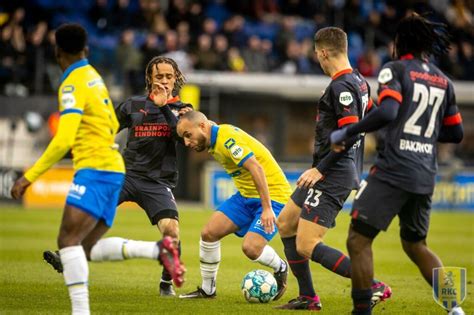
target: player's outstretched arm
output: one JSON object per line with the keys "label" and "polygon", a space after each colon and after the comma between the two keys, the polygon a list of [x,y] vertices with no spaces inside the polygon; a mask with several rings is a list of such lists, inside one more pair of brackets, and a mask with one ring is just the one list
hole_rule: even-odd
{"label": "player's outstretched arm", "polygon": [[12,196],[16,199],[20,198],[23,194],[28,186],[55,164],[70,150],[74,143],[75,137],[82,118],[82,114],[70,113],[65,115],[61,116],[59,123],[58,130],[56,134],[41,157],[37,161],[32,168],[27,171],[21,178],[16,181],[11,191]]}
{"label": "player's outstretched arm", "polygon": [[360,133],[368,132],[372,132],[377,130],[383,127],[392,121],[396,119],[400,106],[399,102],[392,98],[385,98],[378,107],[373,109],[367,116],[357,123],[350,125],[345,128],[340,129],[332,132],[330,136],[330,140],[332,144],[336,144],[340,143],[349,138]]}
{"label": "player's outstretched arm", "polygon": [[255,184],[257,190],[260,196],[261,201],[263,210],[262,209],[261,221],[266,233],[273,233],[275,228],[275,222],[276,218],[272,208],[270,196],[267,182],[265,174],[263,168],[254,156],[252,156],[243,163],[243,167],[249,171]]}

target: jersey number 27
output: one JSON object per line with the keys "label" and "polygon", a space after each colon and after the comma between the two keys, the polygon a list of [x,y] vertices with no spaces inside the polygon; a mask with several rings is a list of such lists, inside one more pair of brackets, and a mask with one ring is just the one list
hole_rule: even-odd
{"label": "jersey number 27", "polygon": [[419,104],[414,112],[406,122],[403,129],[404,133],[420,136],[422,127],[416,124],[420,117],[424,114],[428,107],[428,105],[433,107],[427,128],[423,136],[430,139],[434,132],[437,114],[443,101],[445,94],[445,90],[438,88],[429,86],[429,90],[425,85],[418,83],[414,83],[413,102],[418,102]]}

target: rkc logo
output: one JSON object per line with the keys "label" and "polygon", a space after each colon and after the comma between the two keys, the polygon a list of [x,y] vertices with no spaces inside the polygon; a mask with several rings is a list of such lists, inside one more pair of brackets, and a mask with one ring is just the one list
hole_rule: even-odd
{"label": "rkc logo", "polygon": [[463,302],[466,296],[466,291],[467,287],[466,284],[466,268],[452,267],[441,267],[439,268],[433,268],[433,277],[432,279],[433,295],[434,300],[441,306],[449,311]]}

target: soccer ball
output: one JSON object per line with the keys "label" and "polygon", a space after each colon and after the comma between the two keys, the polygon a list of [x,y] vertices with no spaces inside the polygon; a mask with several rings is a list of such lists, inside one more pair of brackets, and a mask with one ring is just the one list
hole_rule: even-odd
{"label": "soccer ball", "polygon": [[272,300],[276,296],[278,288],[277,283],[273,275],[267,271],[263,270],[255,270],[246,274],[243,279],[241,285],[241,289],[245,299],[251,303],[261,302],[259,303],[266,303]]}

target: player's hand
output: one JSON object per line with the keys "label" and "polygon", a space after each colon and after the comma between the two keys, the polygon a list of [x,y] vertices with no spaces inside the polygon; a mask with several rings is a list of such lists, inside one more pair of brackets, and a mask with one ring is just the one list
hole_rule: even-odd
{"label": "player's hand", "polygon": [[270,234],[274,232],[275,231],[275,227],[276,217],[272,209],[271,208],[262,211],[261,220],[262,226],[264,227],[265,233]]}
{"label": "player's hand", "polygon": [[331,148],[334,152],[339,153],[345,150],[345,141],[347,138],[347,128],[344,128],[333,131],[330,135],[330,138]]}
{"label": "player's hand", "polygon": [[194,109],[188,106],[187,106],[183,108],[178,111],[179,116],[181,116],[188,112],[193,110]]}
{"label": "player's hand", "polygon": [[313,168],[306,170],[299,178],[296,183],[299,188],[305,188],[303,189],[309,188],[316,184],[323,176],[317,169],[313,167]]}
{"label": "player's hand", "polygon": [[150,93],[150,97],[156,106],[162,107],[162,106],[166,105],[166,103],[169,98],[169,93],[166,88],[162,84],[158,83],[153,83],[152,92]]}
{"label": "player's hand", "polygon": [[24,176],[23,176],[16,180],[11,190],[11,195],[14,199],[18,199],[23,195],[26,190],[31,184],[31,182],[27,180]]}

